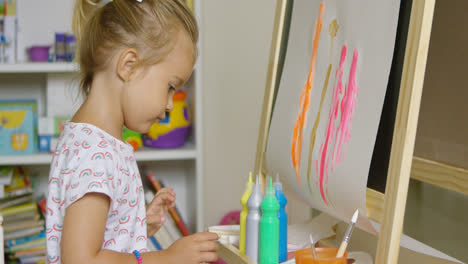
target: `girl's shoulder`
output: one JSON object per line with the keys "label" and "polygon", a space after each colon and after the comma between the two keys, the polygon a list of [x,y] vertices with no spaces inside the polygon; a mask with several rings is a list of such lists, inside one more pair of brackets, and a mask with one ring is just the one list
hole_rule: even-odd
{"label": "girl's shoulder", "polygon": [[123,142],[116,138],[111,135],[105,131],[93,125],[85,123],[81,123],[67,122],[64,127],[63,134],[62,138],[67,138],[73,141],[74,146],[79,147],[81,146],[84,149],[89,149],[93,147],[97,147],[99,149],[113,149],[117,152],[125,153],[129,151],[133,153],[133,147],[126,142]]}
{"label": "girl's shoulder", "polygon": [[133,150],[131,146],[126,144],[115,138],[99,128],[89,124],[83,123],[66,122],[57,147],[56,156],[62,156],[70,157],[64,160],[81,162],[90,161],[96,161],[101,163],[104,161],[108,161],[105,163],[113,163],[121,157],[128,157],[133,156]]}

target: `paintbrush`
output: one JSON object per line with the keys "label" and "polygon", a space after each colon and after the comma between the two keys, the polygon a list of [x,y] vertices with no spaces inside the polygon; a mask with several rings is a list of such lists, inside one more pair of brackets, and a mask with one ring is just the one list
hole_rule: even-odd
{"label": "paintbrush", "polygon": [[343,257],[344,254],[353,230],[354,226],[357,221],[359,214],[358,209],[357,209],[354,214],[349,225],[344,238],[340,246],[337,254],[336,257],[339,258]]}
{"label": "paintbrush", "polygon": [[314,243],[312,235],[311,234],[309,235],[311,246],[311,248],[314,259],[318,259],[318,258],[315,247],[315,243]]}
{"label": "paintbrush", "polygon": [[[311,234],[309,236],[311,244],[311,248],[314,259],[317,259],[318,258],[317,255],[315,248],[315,243],[313,242],[313,238]],[[295,264],[296,262],[294,258],[292,259],[291,259],[281,263],[279,264]]]}

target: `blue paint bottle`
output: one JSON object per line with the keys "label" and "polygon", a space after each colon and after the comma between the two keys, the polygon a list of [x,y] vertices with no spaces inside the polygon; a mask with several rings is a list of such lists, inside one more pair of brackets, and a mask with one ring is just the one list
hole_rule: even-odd
{"label": "blue paint bottle", "polygon": [[285,209],[287,203],[287,199],[283,192],[281,183],[279,180],[279,175],[277,175],[276,180],[274,184],[276,198],[280,204],[280,208],[278,212],[279,224],[279,263],[283,262],[287,260],[287,224],[288,226],[287,219],[287,215]]}

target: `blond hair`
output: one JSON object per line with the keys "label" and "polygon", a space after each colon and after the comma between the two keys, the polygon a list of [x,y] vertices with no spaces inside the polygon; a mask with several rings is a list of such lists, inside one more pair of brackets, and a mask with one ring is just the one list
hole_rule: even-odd
{"label": "blond hair", "polygon": [[193,42],[193,53],[196,58],[196,43],[198,39],[198,28],[194,16],[182,0],[144,0],[140,2],[136,0],[113,0],[103,5],[101,0],[76,0],[73,17],[73,29],[78,41],[77,59],[80,65],[81,88],[85,95],[89,94],[89,89],[93,80],[94,73],[105,68],[116,51],[121,48],[133,48],[137,50],[139,57],[138,66],[149,66],[159,63],[172,50],[178,30],[184,30]]}

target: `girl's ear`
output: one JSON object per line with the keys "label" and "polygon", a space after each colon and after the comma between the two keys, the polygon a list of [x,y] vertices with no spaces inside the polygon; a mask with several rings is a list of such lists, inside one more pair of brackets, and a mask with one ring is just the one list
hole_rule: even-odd
{"label": "girl's ear", "polygon": [[124,82],[130,81],[130,80],[135,72],[138,61],[138,54],[136,50],[134,49],[125,49],[121,54],[117,63],[117,74],[120,79]]}

